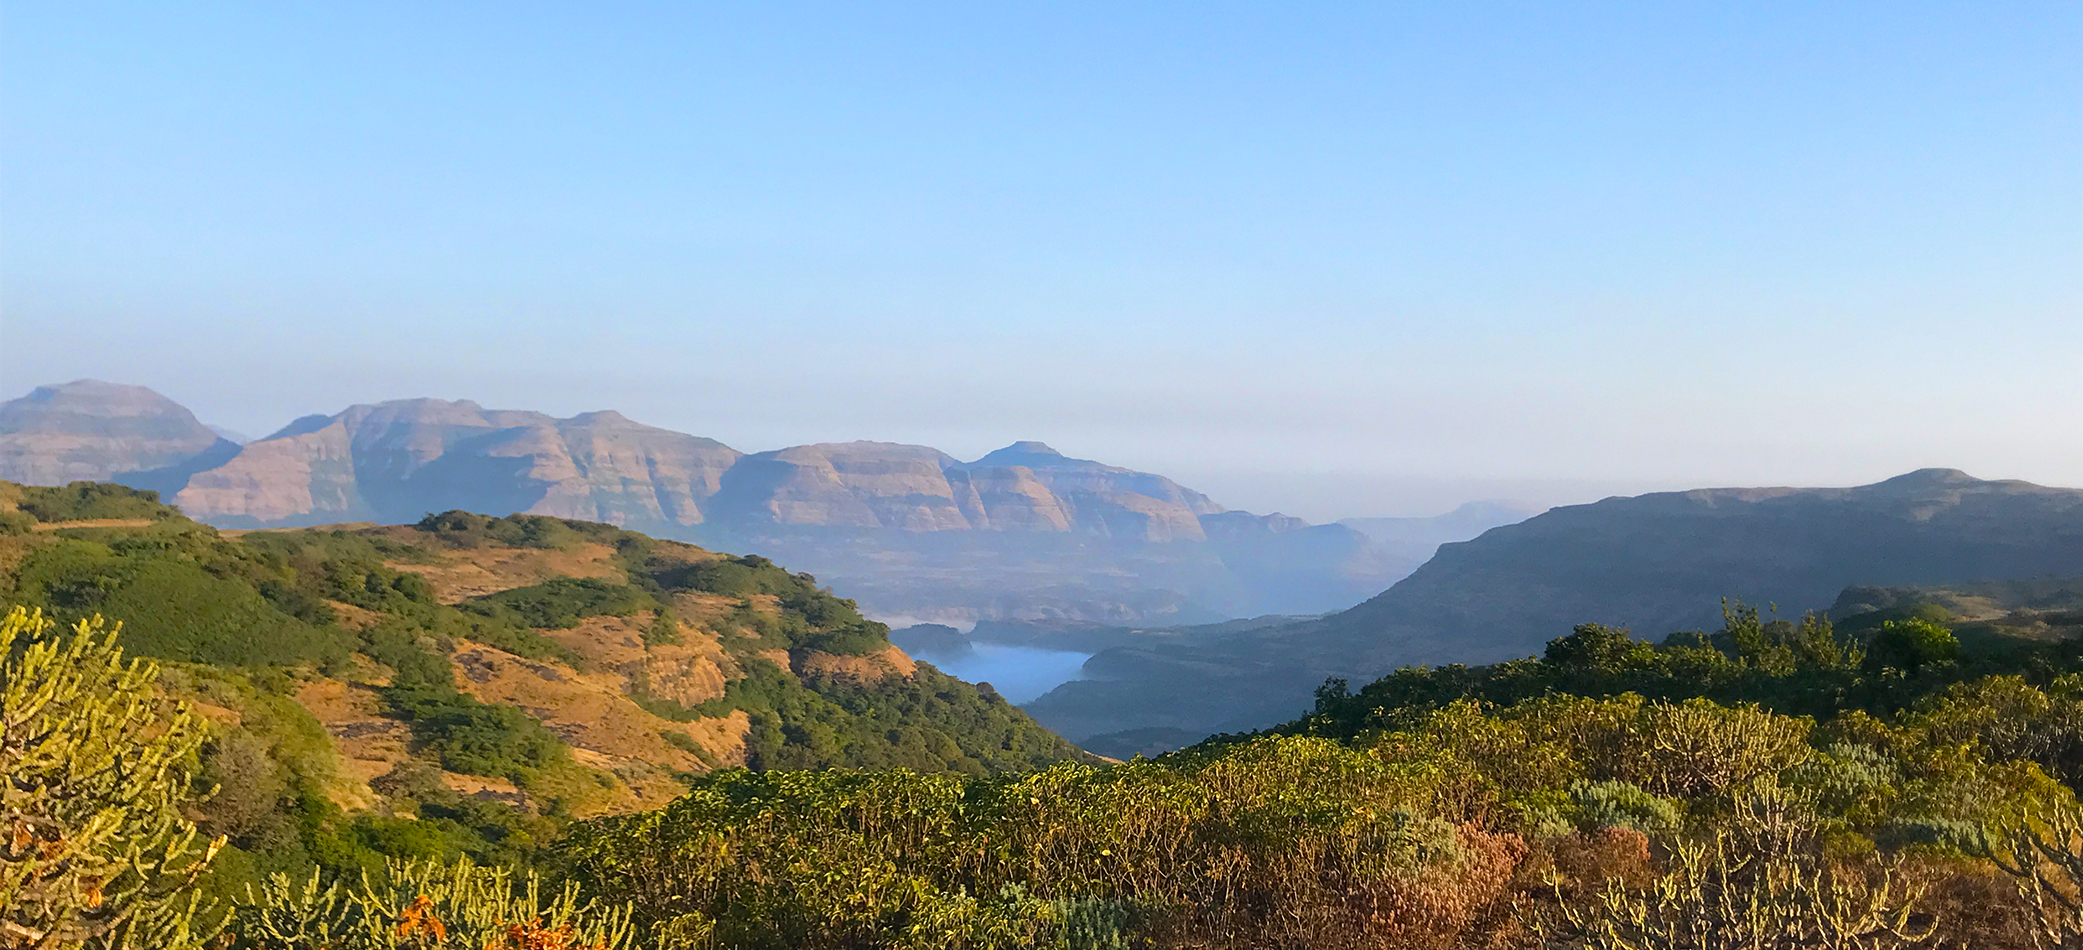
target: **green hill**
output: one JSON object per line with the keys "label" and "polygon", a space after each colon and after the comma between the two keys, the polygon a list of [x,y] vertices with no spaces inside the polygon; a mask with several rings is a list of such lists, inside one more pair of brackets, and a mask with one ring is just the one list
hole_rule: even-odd
{"label": "green hill", "polygon": [[367,864],[376,855],[470,853],[487,860],[519,859],[568,818],[652,808],[681,793],[696,776],[722,768],[893,768],[978,776],[1031,770],[1087,757],[994,695],[916,663],[888,643],[887,630],[815,582],[757,557],[732,557],[599,524],[535,516],[493,517],[453,511],[409,525],[220,532],[187,519],[148,492],[93,482],[46,489],[0,482],[0,602],[40,608],[66,622],[98,614],[121,622],[128,652],[171,662],[166,683],[229,728],[205,749],[204,775],[224,786],[204,823],[264,867]]}

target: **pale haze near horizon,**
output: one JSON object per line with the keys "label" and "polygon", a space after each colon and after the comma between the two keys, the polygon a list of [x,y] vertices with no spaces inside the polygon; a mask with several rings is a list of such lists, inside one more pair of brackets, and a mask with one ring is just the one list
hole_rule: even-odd
{"label": "pale haze near horizon,", "polygon": [[752,450],[857,438],[921,442],[969,459],[1017,438],[1173,477],[1235,507],[1312,517],[1429,514],[1483,496],[1556,504],[1651,489],[1734,484],[1857,484],[1925,466],[2083,486],[2083,56],[2083,8],[2070,3],[1763,5],[1720,11],[1636,5],[1369,7],[1072,6],[993,12],[959,4],[871,14],[839,6],[581,7],[370,4],[330,11],[106,5],[10,9],[0,47],[0,399],[78,376],[152,385],[213,423],[261,435],[297,415],[425,394],[567,415],[601,407]]}

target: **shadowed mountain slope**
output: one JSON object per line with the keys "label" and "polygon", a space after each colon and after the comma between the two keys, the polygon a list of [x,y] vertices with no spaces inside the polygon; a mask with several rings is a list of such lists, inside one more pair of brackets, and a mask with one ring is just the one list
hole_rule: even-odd
{"label": "shadowed mountain slope", "polygon": [[1796,612],[1828,607],[1846,586],[1934,585],[2076,573],[2083,562],[2083,491],[2011,481],[1983,481],[1954,470],[1926,469],[1864,487],[1823,489],[1717,489],[1643,495],[1555,509],[1523,522],[1491,529],[1475,540],[1442,545],[1434,558],[1395,586],[1348,611],[1250,636],[1100,653],[1086,667],[1092,680],[1070,683],[1028,705],[1039,719],[1074,739],[1133,728],[1162,727],[1209,731],[1266,725],[1307,707],[1309,690],[1327,676],[1371,678],[1405,664],[1482,663],[1529,655],[1579,622],[1605,622],[1655,639],[1676,630],[1711,629],[1719,623],[1717,604],[1726,596]]}

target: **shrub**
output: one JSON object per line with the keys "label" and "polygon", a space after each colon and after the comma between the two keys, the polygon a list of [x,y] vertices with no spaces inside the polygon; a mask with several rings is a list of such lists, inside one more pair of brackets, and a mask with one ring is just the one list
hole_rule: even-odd
{"label": "shrub", "polygon": [[0,620],[0,774],[8,783],[4,806],[10,840],[0,845],[0,937],[15,945],[169,949],[197,946],[212,933],[200,921],[196,884],[223,842],[204,843],[182,812],[190,803],[192,758],[206,736],[203,723],[182,708],[164,709],[153,688],[158,670],[148,662],[124,659],[115,634],[98,617],[78,622],[67,637],[48,636],[53,625],[45,616],[16,607]]}
{"label": "shrub", "polygon": [[1587,831],[1616,827],[1631,829],[1647,835],[1657,835],[1677,830],[1682,820],[1681,804],[1674,800],[1654,795],[1630,783],[1615,781],[1598,782],[1580,780],[1570,786],[1569,795],[1578,826]]}
{"label": "shrub", "polygon": [[18,508],[41,522],[111,519],[132,519],[161,520],[179,517],[178,512],[161,503],[157,491],[139,490],[112,483],[76,481],[61,487],[21,486]]}
{"label": "shrub", "polygon": [[509,619],[527,627],[568,630],[587,617],[605,615],[625,616],[658,606],[651,595],[633,586],[589,578],[557,578],[538,585],[512,589],[485,596],[466,603],[465,609],[491,617]]}
{"label": "shrub", "polygon": [[1884,620],[1868,644],[1867,662],[1882,667],[1892,667],[1915,673],[1933,665],[1951,661],[1958,657],[1960,645],[1952,630],[1940,623],[1922,618]]}
{"label": "shrub", "polygon": [[582,899],[575,883],[548,890],[536,873],[481,867],[463,858],[448,864],[432,861],[392,861],[357,880],[322,886],[318,872],[298,883],[287,875],[276,874],[250,891],[237,908],[234,927],[246,946],[268,950],[393,950],[397,948],[476,950],[620,950],[631,943],[627,909]]}

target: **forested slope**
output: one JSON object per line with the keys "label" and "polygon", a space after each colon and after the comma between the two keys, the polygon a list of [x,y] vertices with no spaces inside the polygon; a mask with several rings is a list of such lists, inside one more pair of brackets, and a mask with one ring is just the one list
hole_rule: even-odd
{"label": "forested slope", "polygon": [[48,489],[0,483],[0,602],[40,608],[63,622],[100,614],[120,623],[129,653],[167,661],[163,682],[225,728],[204,750],[202,780],[223,786],[204,811],[204,827],[230,835],[232,858],[270,867],[365,865],[379,855],[473,854],[485,860],[520,860],[569,818],[655,807],[682,793],[694,776],[721,768],[895,767],[973,775],[1029,770],[1083,755],[992,694],[912,662],[848,602],[758,557],[736,558],[603,525],[532,516],[496,518],[453,511],[416,524],[223,533],[190,521],[146,492],[94,482]]}

